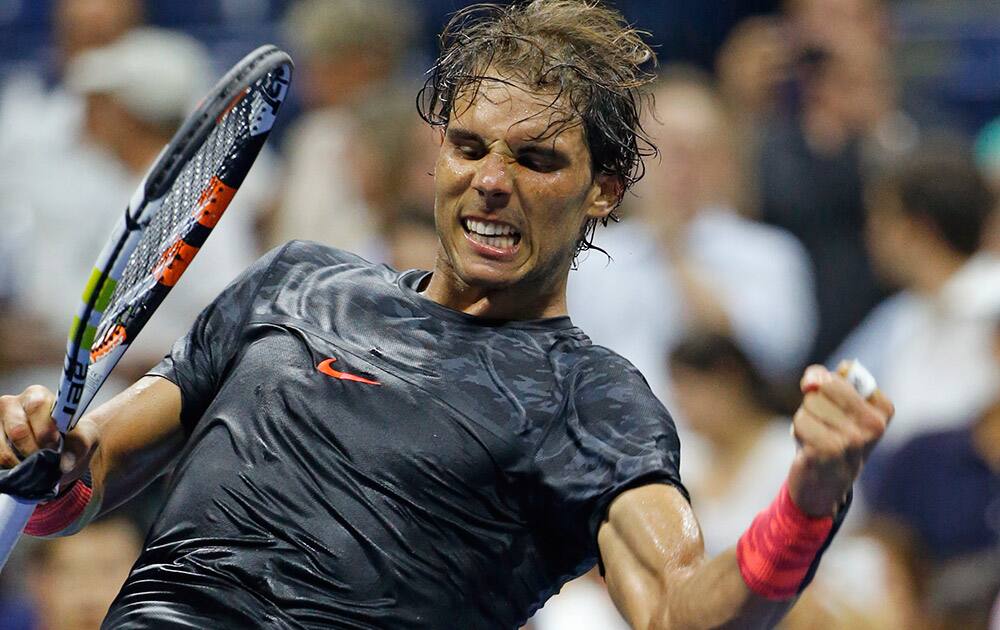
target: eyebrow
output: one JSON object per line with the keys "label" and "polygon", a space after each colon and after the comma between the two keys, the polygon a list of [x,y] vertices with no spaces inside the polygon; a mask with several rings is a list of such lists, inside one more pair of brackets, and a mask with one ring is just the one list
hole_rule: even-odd
{"label": "eyebrow", "polygon": [[479,135],[467,129],[449,126],[446,135],[449,141],[453,142],[462,141],[470,141],[484,144],[483,138]]}

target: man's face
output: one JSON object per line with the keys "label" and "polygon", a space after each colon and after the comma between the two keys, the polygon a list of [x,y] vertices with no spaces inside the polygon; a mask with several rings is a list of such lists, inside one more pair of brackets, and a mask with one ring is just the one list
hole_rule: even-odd
{"label": "man's face", "polygon": [[582,227],[588,218],[605,216],[613,209],[614,193],[609,176],[592,177],[590,155],[580,124],[560,127],[558,121],[567,117],[566,111],[552,106],[552,95],[538,94],[494,80],[484,80],[474,95],[469,90],[457,100],[435,166],[435,218],[441,246],[438,256],[438,270],[451,275],[464,285],[488,289],[504,288],[523,283],[534,283],[548,288],[565,280]]}

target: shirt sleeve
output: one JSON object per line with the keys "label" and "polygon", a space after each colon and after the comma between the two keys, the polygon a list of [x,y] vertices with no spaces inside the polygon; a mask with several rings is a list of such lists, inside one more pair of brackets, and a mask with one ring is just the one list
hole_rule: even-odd
{"label": "shirt sleeve", "polygon": [[562,543],[586,549],[596,557],[596,536],[612,500],[624,490],[651,483],[665,483],[675,486],[688,498],[679,476],[680,445],[674,423],[668,412],[652,392],[642,375],[627,361],[609,350],[595,346],[589,349],[590,357],[581,364],[571,378],[568,395],[561,415],[547,433],[536,454],[535,463],[539,466],[543,491],[542,504],[546,527],[553,527]]}
{"label": "shirt sleeve", "polygon": [[188,332],[174,343],[171,352],[148,373],[163,377],[175,383],[181,389],[182,401],[181,421],[186,431],[191,432],[214,397],[233,358],[238,354],[244,325],[252,311],[254,299],[273,264],[280,257],[284,247],[272,251],[251,265],[231,283],[201,312]]}

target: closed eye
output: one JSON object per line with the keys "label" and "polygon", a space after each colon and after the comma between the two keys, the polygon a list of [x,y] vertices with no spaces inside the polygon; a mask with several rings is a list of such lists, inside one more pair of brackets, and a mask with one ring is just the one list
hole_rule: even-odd
{"label": "closed eye", "polygon": [[453,127],[448,129],[446,136],[448,142],[453,145],[458,154],[463,158],[475,160],[482,158],[486,152],[486,148],[482,139],[479,135],[467,130]]}
{"label": "closed eye", "polygon": [[565,167],[569,162],[565,155],[558,151],[551,150],[544,148],[533,147],[518,153],[517,158],[518,163],[532,170],[543,173],[552,172]]}
{"label": "closed eye", "polygon": [[454,145],[459,154],[466,159],[477,160],[481,158],[485,155],[485,148],[480,144],[460,143]]}

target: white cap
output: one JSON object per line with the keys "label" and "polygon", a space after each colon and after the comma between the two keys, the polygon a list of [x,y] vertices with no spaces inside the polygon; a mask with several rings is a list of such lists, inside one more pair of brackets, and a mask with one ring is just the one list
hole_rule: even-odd
{"label": "white cap", "polygon": [[210,59],[206,49],[195,39],[174,31],[150,28],[141,28],[130,31],[109,45],[82,53],[71,61],[67,68],[66,82],[70,89],[82,94],[99,93],[110,94],[134,115],[148,122],[156,124],[178,124],[194,107],[207,90],[213,77]]}

